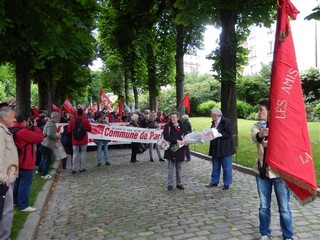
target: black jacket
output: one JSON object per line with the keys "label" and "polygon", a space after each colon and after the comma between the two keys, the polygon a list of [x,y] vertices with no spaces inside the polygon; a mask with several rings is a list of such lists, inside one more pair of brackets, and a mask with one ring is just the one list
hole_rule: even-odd
{"label": "black jacket", "polygon": [[171,122],[167,123],[164,128],[163,135],[164,133],[164,139],[170,142],[170,147],[167,151],[165,149],[164,158],[169,160],[184,161],[185,157],[185,148],[184,146],[180,148],[175,152],[174,153],[171,149],[176,143],[177,145],[177,140],[182,140],[182,139],[184,135],[188,134],[186,127],[186,125],[179,120],[178,119],[179,126],[177,130]]}
{"label": "black jacket", "polygon": [[212,140],[210,143],[209,156],[213,156],[213,159],[217,157],[224,157],[232,155],[236,152],[234,144],[233,139],[231,128],[231,124],[229,120],[230,119],[225,118],[222,116],[219,124],[217,128],[218,132],[222,134],[222,136]]}

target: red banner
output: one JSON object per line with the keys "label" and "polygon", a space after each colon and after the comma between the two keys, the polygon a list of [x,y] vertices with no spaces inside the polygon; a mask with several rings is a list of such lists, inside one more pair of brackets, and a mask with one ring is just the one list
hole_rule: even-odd
{"label": "red banner", "polygon": [[279,0],[277,27],[275,43],[274,59],[272,69],[270,96],[270,112],[268,144],[266,157],[268,165],[275,171],[278,176],[282,178],[293,193],[300,201],[303,205],[316,199],[317,190],[313,159],[312,155],[303,96],[298,67],[297,65],[294,45],[288,16],[295,19],[299,12],[289,0]]}
{"label": "red banner", "polygon": [[188,92],[183,99],[181,103],[183,105],[184,105],[187,110],[188,116],[190,113],[190,96]]}

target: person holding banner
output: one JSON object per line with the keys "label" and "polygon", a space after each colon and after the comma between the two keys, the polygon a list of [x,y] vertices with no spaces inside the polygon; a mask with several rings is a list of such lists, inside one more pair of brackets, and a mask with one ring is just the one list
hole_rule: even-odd
{"label": "person holding banner", "polygon": [[[139,149],[140,143],[138,142],[131,142],[131,150],[132,148],[131,155],[131,163],[135,163],[138,162],[137,157],[138,152],[139,154]],[[132,127],[139,127],[138,120],[139,122],[139,116],[136,114],[132,114],[131,119],[129,126]]]}
{"label": "person holding banner", "polygon": [[185,159],[185,150],[184,146],[188,144],[183,141],[183,136],[187,135],[188,133],[186,126],[179,119],[180,113],[176,111],[170,113],[170,122],[165,125],[163,133],[164,137],[166,141],[170,142],[170,148],[166,150],[165,149],[164,158],[168,160],[168,184],[167,189],[172,192],[173,188],[173,169],[176,168],[176,185],[178,189],[183,190],[185,189],[182,183],[182,164]]}
{"label": "person holding banner", "polygon": [[[162,158],[161,153],[159,147],[157,143],[149,143],[149,153],[150,161],[153,162],[154,162],[153,155],[153,148],[155,147],[160,163],[166,161]],[[158,123],[156,121],[156,113],[152,112],[151,112],[149,116],[149,118],[146,123],[146,126],[147,128],[156,129],[158,128]]]}
{"label": "person holding banner", "polygon": [[[108,153],[108,140],[97,140],[97,167],[101,167],[101,158],[102,148],[103,146],[104,155],[105,165],[109,166],[111,165],[109,160]],[[96,117],[96,123],[104,124],[108,124],[108,123],[105,117],[104,113],[100,112],[99,112]]]}
{"label": "person holding banner", "polygon": [[260,200],[259,214],[260,228],[261,240],[266,240],[270,239],[271,232],[270,228],[271,216],[271,201],[272,187],[274,189],[277,200],[280,217],[280,223],[283,239],[293,239],[293,231],[291,211],[289,205],[290,197],[290,193],[285,183],[273,173],[272,169],[267,165],[265,157],[266,149],[268,141],[267,139],[269,130],[267,125],[267,121],[269,106],[269,100],[260,100],[258,114],[260,120],[253,125],[251,132],[252,140],[257,144],[258,154],[258,160],[254,168],[256,175],[257,188]]}

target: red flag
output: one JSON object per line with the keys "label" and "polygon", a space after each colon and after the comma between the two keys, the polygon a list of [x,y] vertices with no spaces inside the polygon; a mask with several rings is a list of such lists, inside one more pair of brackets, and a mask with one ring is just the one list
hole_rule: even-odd
{"label": "red flag", "polygon": [[316,199],[317,189],[314,167],[308,130],[303,96],[298,67],[297,65],[294,45],[288,16],[294,19],[299,12],[289,0],[279,0],[278,14],[274,56],[272,70],[270,96],[270,112],[268,144],[266,157],[268,165],[284,180],[291,191],[300,201],[303,205]]}
{"label": "red flag", "polygon": [[57,112],[61,113],[60,107],[59,109],[55,104],[52,103],[51,105],[51,109],[53,112]]}
{"label": "red flag", "polygon": [[122,114],[123,112],[123,104],[122,97],[120,97],[119,103],[116,109],[116,113],[118,114]]}
{"label": "red flag", "polygon": [[39,110],[34,106],[32,106],[33,112],[35,117],[39,117]]}
{"label": "red flag", "polygon": [[107,94],[104,93],[103,89],[100,89],[100,98],[99,103],[101,103],[105,105],[109,111],[113,111],[113,110],[111,106],[112,102],[107,95]]}
{"label": "red flag", "polygon": [[182,106],[183,104],[187,110],[188,116],[190,113],[190,97],[189,93],[187,93],[181,102]]}
{"label": "red flag", "polygon": [[75,108],[73,107],[69,98],[66,98],[63,104],[64,110],[65,112],[71,114],[75,116],[75,112],[76,112]]}

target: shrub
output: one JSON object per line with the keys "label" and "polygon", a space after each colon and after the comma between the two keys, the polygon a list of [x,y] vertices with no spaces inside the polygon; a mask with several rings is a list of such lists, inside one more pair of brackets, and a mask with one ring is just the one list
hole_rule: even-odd
{"label": "shrub", "polygon": [[250,114],[254,112],[254,107],[251,105],[243,101],[239,100],[237,102],[237,110],[238,118],[241,118],[246,119]]}
{"label": "shrub", "polygon": [[212,108],[216,107],[221,108],[221,104],[219,103],[214,102],[216,101],[208,101],[203,103],[202,103],[197,106],[197,112],[202,116],[206,116],[210,115],[210,112]]}

